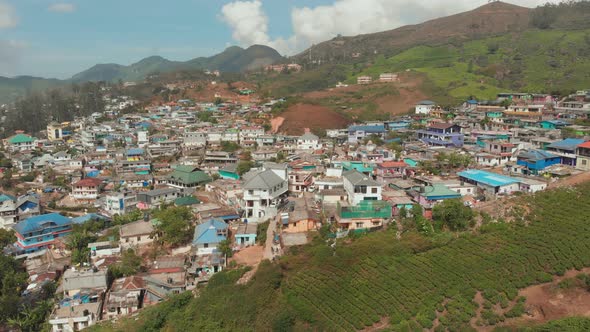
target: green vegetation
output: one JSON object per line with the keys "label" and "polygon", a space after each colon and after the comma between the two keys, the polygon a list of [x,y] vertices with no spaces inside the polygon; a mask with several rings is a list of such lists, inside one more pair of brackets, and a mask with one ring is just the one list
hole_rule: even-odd
{"label": "green vegetation", "polygon": [[580,317],[572,317],[563,319],[551,321],[545,324],[532,327],[518,327],[514,328],[508,327],[501,327],[494,329],[494,332],[539,332],[562,331],[568,332],[571,331],[586,331],[590,330],[590,318]]}
{"label": "green vegetation", "polygon": [[[340,243],[334,248],[326,244],[325,239],[317,237],[313,242],[281,258],[278,265],[262,264],[252,281],[246,285],[234,285],[243,271],[237,270],[217,274],[208,287],[202,290],[197,298],[175,303],[172,310],[170,302],[147,310],[140,314],[140,319],[124,326],[128,331],[181,330],[209,329],[222,331],[237,330],[355,330],[370,326],[388,316],[392,329],[397,331],[411,327],[419,329],[431,326],[437,312],[446,312],[440,319],[441,329],[456,330],[470,329],[469,320],[475,316],[476,306],[473,301],[476,292],[481,291],[486,301],[506,307],[506,301],[517,299],[518,289],[534,284],[545,282],[553,275],[562,275],[569,269],[590,266],[590,229],[586,222],[590,212],[590,183],[574,189],[563,189],[540,193],[532,197],[523,197],[523,203],[530,205],[532,213],[527,216],[528,224],[489,224],[483,234],[474,235],[467,233],[457,237],[424,236],[414,232],[405,233],[400,240],[395,240],[395,229],[365,235],[353,240],[350,244]],[[486,317],[490,323],[505,319],[487,312]],[[510,315],[521,313],[523,308],[517,308]]]}
{"label": "green vegetation", "polygon": [[8,230],[1,228],[0,231],[0,248],[3,248],[12,243],[16,242],[16,237],[13,230]]}
{"label": "green vegetation", "polygon": [[590,69],[590,30],[529,30],[522,33],[437,46],[416,46],[389,58],[379,56],[371,66],[365,69],[359,74],[349,77],[349,82],[360,74],[376,76],[383,72],[400,72],[408,69],[425,74],[429,82],[421,88],[436,95],[436,89],[441,89],[455,99],[463,99],[471,97],[482,99],[491,99],[504,90],[517,90],[549,93],[558,92],[566,94],[590,83],[590,79],[586,74]]}
{"label": "green vegetation", "polygon": [[197,113],[197,119],[201,122],[208,122],[214,124],[218,123],[217,122],[217,120],[214,116],[214,112],[210,111],[203,111]]}
{"label": "green vegetation", "polygon": [[170,245],[175,246],[187,243],[193,237],[194,229],[192,222],[194,218],[189,207],[165,207],[160,210],[155,211],[153,215],[159,222],[155,227],[156,234],[159,241]]}
{"label": "green vegetation", "polygon": [[249,161],[243,160],[239,162],[236,168],[236,171],[240,176],[248,172],[252,168],[253,168],[255,164],[253,161]]}
{"label": "green vegetation", "polygon": [[142,258],[136,254],[134,250],[130,248],[123,252],[121,258],[121,262],[114,264],[109,267],[109,271],[113,278],[119,278],[134,275],[141,271]]}
{"label": "green vegetation", "polygon": [[265,245],[267,237],[267,232],[270,222],[271,221],[265,221],[267,222],[260,223],[258,224],[257,229],[257,240],[258,244]]}
{"label": "green vegetation", "polygon": [[471,208],[464,205],[461,199],[449,199],[451,200],[446,200],[441,203],[436,205],[433,209],[433,217],[434,221],[453,231],[461,231],[467,229],[473,221],[474,213]]}
{"label": "green vegetation", "polygon": [[235,142],[226,141],[222,141],[221,143],[221,147],[222,151],[227,152],[233,153],[241,148],[239,144]]}

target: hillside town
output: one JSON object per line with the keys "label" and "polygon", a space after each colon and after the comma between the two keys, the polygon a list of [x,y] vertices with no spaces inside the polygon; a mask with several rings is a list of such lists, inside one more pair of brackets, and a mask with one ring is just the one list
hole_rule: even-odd
{"label": "hillside town", "polygon": [[[544,94],[502,93],[493,101],[470,100],[447,110],[428,100],[417,102],[412,112],[383,121],[364,122],[318,132],[303,128],[301,136],[287,136],[268,125],[276,106],[287,101],[279,99],[261,103],[222,102],[200,103],[187,99],[138,107],[138,102],[127,96],[105,96],[106,110],[67,123],[50,122],[40,138],[19,130],[3,141],[0,227],[15,234],[17,240],[3,248],[4,253],[23,260],[28,274],[28,285],[22,296],[33,297],[53,282],[57,300],[48,320],[54,331],[77,331],[103,320],[117,320],[186,290],[196,291],[216,273],[245,264],[254,268],[264,259],[274,260],[292,247],[305,244],[320,230],[336,239],[391,228],[404,232],[400,219],[412,212],[431,220],[435,207],[450,199],[476,210],[513,195],[531,194],[586,174],[590,169],[590,90],[582,90],[572,95],[559,97]],[[390,74],[381,79],[395,79]]]}

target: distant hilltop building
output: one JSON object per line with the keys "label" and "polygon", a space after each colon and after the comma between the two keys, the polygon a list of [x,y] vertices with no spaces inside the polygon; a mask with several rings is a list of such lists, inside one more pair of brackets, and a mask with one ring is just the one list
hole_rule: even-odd
{"label": "distant hilltop building", "polygon": [[293,71],[297,72],[301,71],[302,67],[301,65],[294,63],[290,63],[292,64],[285,64],[269,65],[265,67],[265,71],[268,71],[281,72],[285,70]]}
{"label": "distant hilltop building", "polygon": [[124,81],[123,86],[126,87],[136,86],[138,84],[135,82],[128,81],[130,82],[125,82]]}
{"label": "distant hilltop building", "polygon": [[372,83],[372,78],[369,76],[360,76],[358,77],[357,78],[357,84],[361,85],[364,84],[368,84]]}
{"label": "distant hilltop building", "polygon": [[399,80],[397,74],[389,73],[382,73],[381,75],[380,73],[379,81],[382,82],[395,82]]}

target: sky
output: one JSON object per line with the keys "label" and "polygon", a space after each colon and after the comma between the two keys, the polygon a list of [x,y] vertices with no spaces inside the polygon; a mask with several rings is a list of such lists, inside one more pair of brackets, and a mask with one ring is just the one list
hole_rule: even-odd
{"label": "sky", "polygon": [[[136,62],[147,56],[159,55],[172,60],[184,61],[201,56],[211,56],[232,45],[247,47],[257,43],[275,47],[282,55],[293,55],[312,45],[332,38],[339,34],[347,36],[382,31],[472,9],[489,2],[485,0],[238,0],[28,0],[0,0],[0,76],[30,75],[44,77],[67,78],[98,63],[116,63],[126,65]],[[547,0],[510,0],[514,4],[531,7],[547,2]]]}

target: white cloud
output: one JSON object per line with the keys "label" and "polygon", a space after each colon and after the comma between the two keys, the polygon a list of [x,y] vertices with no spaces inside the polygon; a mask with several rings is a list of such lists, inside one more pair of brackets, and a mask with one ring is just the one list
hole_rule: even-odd
{"label": "white cloud", "polygon": [[56,4],[51,4],[48,8],[48,10],[52,12],[63,13],[71,13],[75,11],[76,9],[74,5],[70,3],[54,3]]}
{"label": "white cloud", "polygon": [[3,2],[0,0],[0,29],[7,28],[11,28],[16,26],[18,22],[15,12],[13,7],[7,3]]}
{"label": "white cloud", "polygon": [[[330,5],[294,8],[290,11],[293,34],[287,38],[270,39],[268,32],[268,17],[264,11],[260,0],[251,1],[237,1],[226,4],[222,9],[222,19],[229,25],[233,32],[233,39],[243,46],[249,46],[253,44],[263,44],[276,48],[279,52],[291,54],[304,49],[312,44],[321,42],[332,38],[339,34],[347,36],[377,32],[396,28],[404,25],[420,23],[426,20],[470,10],[487,3],[487,0],[442,0],[438,1],[426,0],[336,0]],[[521,0],[512,2],[518,5],[532,7],[545,3],[548,0]]]}

